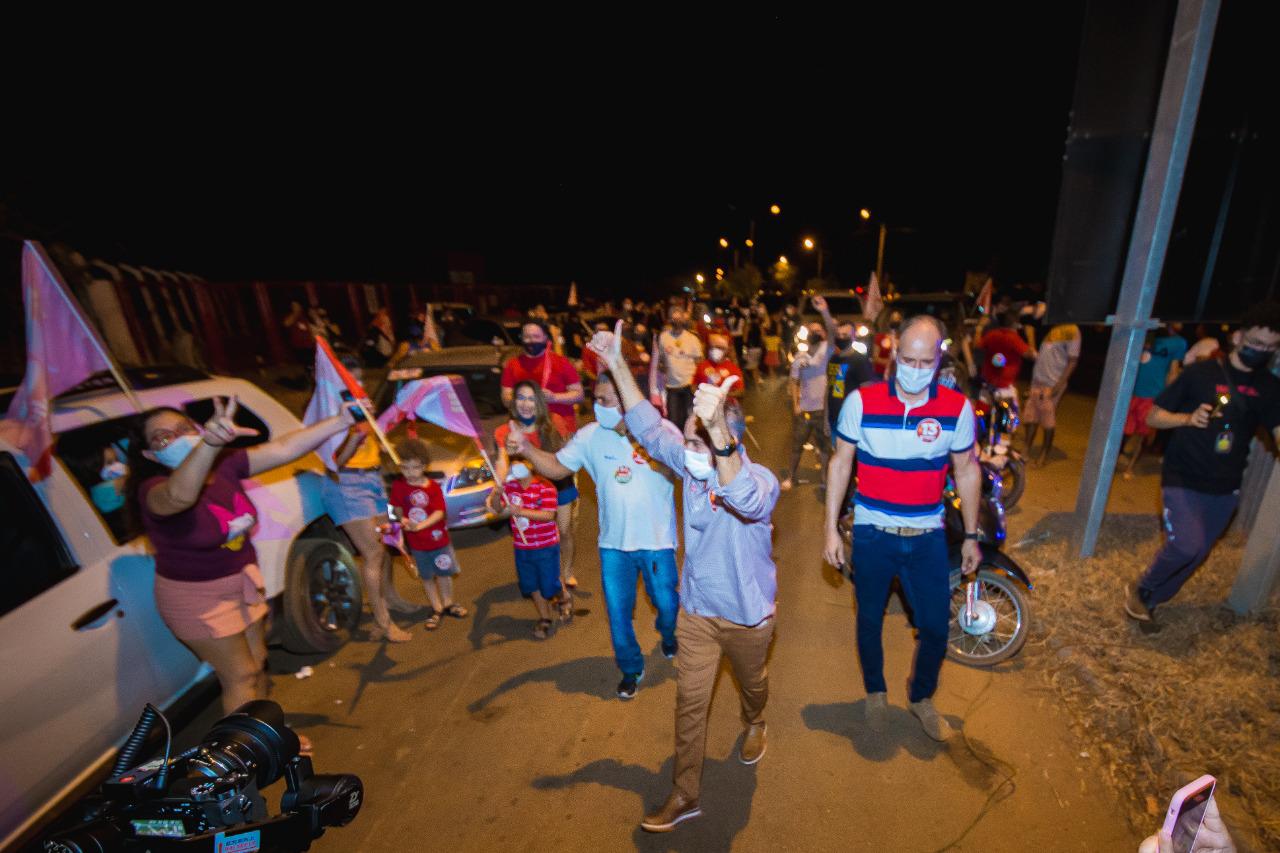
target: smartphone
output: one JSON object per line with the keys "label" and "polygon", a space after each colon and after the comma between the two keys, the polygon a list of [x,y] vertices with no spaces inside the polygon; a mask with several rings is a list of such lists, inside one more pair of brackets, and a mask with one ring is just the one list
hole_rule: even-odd
{"label": "smartphone", "polygon": [[1215,778],[1210,775],[1205,775],[1180,789],[1173,795],[1163,828],[1172,837],[1174,853],[1190,853],[1216,784]]}

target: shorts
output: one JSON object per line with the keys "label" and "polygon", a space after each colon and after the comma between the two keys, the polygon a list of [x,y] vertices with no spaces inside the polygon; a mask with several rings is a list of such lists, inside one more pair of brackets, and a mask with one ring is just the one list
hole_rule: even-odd
{"label": "shorts", "polygon": [[411,548],[410,552],[421,580],[428,580],[440,577],[451,577],[460,574],[460,567],[454,550],[451,544],[440,548],[422,551]]}
{"label": "shorts", "polygon": [[518,584],[521,595],[531,597],[535,591],[540,592],[543,598],[549,600],[561,594],[560,571],[560,546],[557,544],[549,547],[533,549],[515,549],[515,562]]}
{"label": "shorts", "polygon": [[155,576],[154,592],[157,609],[163,621],[179,640],[218,639],[242,633],[251,625],[267,616],[269,609],[265,596],[265,581],[257,565],[249,564],[235,574],[206,581],[184,581]]}
{"label": "shorts", "polygon": [[1134,396],[1130,402],[1123,433],[1126,436],[1136,434],[1142,436],[1150,434],[1153,430],[1146,424],[1146,419],[1154,404],[1154,398],[1150,398]]}
{"label": "shorts", "polygon": [[557,506],[565,506],[571,504],[579,499],[580,495],[578,488],[575,475],[559,480],[553,481],[557,491]]}
{"label": "shorts", "polygon": [[324,508],[335,524],[341,526],[354,521],[382,516],[386,513],[388,500],[381,468],[372,468],[340,471],[337,482],[327,475],[322,483],[321,494]]}
{"label": "shorts", "polygon": [[1056,408],[1061,396],[1053,395],[1053,388],[1049,386],[1041,386],[1033,385],[1030,390],[1025,407],[1021,412],[1023,424],[1040,424],[1046,429],[1054,429],[1056,425]]}

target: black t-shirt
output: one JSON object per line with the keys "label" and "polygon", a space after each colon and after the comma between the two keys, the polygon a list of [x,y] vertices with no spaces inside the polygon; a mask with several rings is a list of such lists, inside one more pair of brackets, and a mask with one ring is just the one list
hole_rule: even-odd
{"label": "black t-shirt", "polygon": [[828,363],[827,372],[828,378],[826,400],[827,418],[833,434],[845,399],[862,385],[878,379],[870,360],[867,356],[853,349],[846,353],[834,352]]}
{"label": "black t-shirt", "polygon": [[1228,401],[1222,408],[1222,416],[1211,418],[1208,428],[1182,427],[1172,430],[1164,457],[1162,486],[1184,488],[1210,494],[1226,494],[1239,489],[1251,440],[1260,425],[1271,431],[1280,425],[1280,381],[1263,368],[1240,372],[1227,361],[1214,359],[1194,363],[1183,370],[1179,377],[1155,398],[1154,405],[1172,413],[1191,413],[1204,403],[1217,404],[1220,395],[1228,395]]}

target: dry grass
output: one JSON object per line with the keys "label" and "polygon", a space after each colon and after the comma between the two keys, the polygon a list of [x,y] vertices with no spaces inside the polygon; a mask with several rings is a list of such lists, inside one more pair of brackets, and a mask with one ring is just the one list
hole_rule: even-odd
{"label": "dry grass", "polygon": [[1228,536],[1175,600],[1159,608],[1160,633],[1144,634],[1122,611],[1124,588],[1146,566],[1162,540],[1154,517],[1108,517],[1093,559],[1081,561],[1067,543],[1071,517],[1055,516],[1043,520],[1026,540],[1037,540],[1012,552],[1032,573],[1037,627],[1028,648],[1064,701],[1083,741],[1097,746],[1115,789],[1124,796],[1136,831],[1145,832],[1157,825],[1172,791],[1206,771],[1219,779],[1220,804],[1243,849],[1280,850],[1280,608],[1272,608],[1253,618],[1239,618],[1224,605],[1244,547]]}

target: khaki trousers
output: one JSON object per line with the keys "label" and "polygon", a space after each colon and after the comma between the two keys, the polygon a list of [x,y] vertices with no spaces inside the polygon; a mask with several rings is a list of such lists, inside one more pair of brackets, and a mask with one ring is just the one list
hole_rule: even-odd
{"label": "khaki trousers", "polygon": [[698,801],[704,760],[709,706],[722,656],[728,656],[733,672],[739,683],[743,726],[763,723],[763,713],[768,695],[766,659],[776,620],[771,616],[755,627],[746,627],[721,618],[695,615],[681,609],[676,629],[678,649],[676,660],[677,680],[677,696],[675,718],[675,753],[674,786],[690,801]]}

